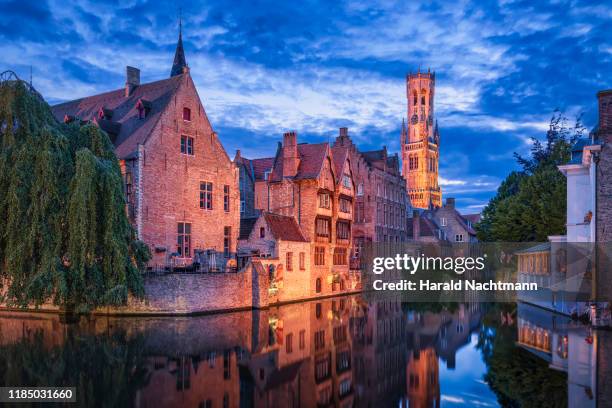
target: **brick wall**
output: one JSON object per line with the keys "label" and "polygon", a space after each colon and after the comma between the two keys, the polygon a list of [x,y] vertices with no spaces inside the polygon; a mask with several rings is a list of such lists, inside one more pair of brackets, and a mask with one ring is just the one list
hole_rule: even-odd
{"label": "brick wall", "polygon": [[[196,249],[206,250],[213,249],[222,255],[224,248],[224,227],[231,228],[230,252],[234,255],[239,231],[240,203],[237,167],[231,162],[207,118],[190,76],[185,74],[178,91],[142,148],[141,170],[143,175],[139,180],[141,192],[138,218],[141,224],[139,230],[141,239],[150,246],[154,255],[153,264],[166,264],[170,254],[177,251],[177,226],[179,222],[191,223],[191,257]],[[200,182],[213,182],[213,210],[207,210],[199,208]],[[180,148],[182,135],[194,138],[194,155],[181,154]],[[224,211],[224,185],[230,188],[230,211]],[[184,107],[191,109],[191,121],[185,121],[182,116]],[[216,257],[220,267],[225,261],[222,256]]]}

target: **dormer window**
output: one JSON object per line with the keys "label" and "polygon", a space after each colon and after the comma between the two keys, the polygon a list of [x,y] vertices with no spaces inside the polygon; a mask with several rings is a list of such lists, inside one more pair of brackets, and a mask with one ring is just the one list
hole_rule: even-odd
{"label": "dormer window", "polygon": [[104,119],[105,120],[110,120],[112,119],[113,111],[110,109],[108,109],[103,107],[99,109],[98,114],[98,119],[100,120]]}
{"label": "dormer window", "polygon": [[186,121],[191,121],[191,109],[184,107],[183,110],[183,120]]}
{"label": "dormer window", "polygon": [[270,170],[266,170],[264,173],[264,180],[268,180],[271,172]]}
{"label": "dormer window", "polygon": [[151,103],[148,101],[143,99],[139,99],[137,103],[136,107],[138,111],[138,115],[139,119],[143,119],[147,117],[147,116],[150,112],[151,108]]}

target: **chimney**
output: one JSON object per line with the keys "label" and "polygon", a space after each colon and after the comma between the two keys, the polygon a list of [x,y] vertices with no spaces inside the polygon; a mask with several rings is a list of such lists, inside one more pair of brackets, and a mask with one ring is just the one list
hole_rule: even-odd
{"label": "chimney", "polygon": [[283,162],[283,177],[293,177],[297,174],[297,170],[299,165],[299,160],[297,144],[297,134],[295,131],[292,131],[284,133],[283,140],[282,156]]}
{"label": "chimney", "polygon": [[455,198],[448,197],[446,200],[445,207],[453,209],[455,208]]}
{"label": "chimney", "polygon": [[136,87],[140,85],[140,70],[134,67],[128,66],[126,68],[126,77],[125,92],[125,96],[128,97],[132,95]]}
{"label": "chimney", "polygon": [[599,131],[600,135],[612,133],[612,90],[605,90],[597,93],[598,100],[599,122]]}
{"label": "chimney", "polygon": [[346,127],[340,127],[339,130],[339,137],[343,138],[347,138],[348,136],[348,128]]}
{"label": "chimney", "polygon": [[415,241],[420,239],[420,215],[419,211],[415,210],[414,209],[412,220],[413,226],[412,231],[413,229],[413,238]]}

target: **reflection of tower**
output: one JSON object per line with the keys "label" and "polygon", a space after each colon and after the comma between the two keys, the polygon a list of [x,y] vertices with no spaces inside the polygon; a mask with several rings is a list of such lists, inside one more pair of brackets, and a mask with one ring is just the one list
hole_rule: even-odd
{"label": "reflection of tower", "polygon": [[408,406],[418,408],[440,407],[439,367],[438,358],[433,348],[429,348],[421,351],[414,351],[410,358],[406,369],[407,373],[407,390]]}
{"label": "reflection of tower", "polygon": [[403,166],[403,175],[406,180],[408,193],[413,207],[420,208],[441,207],[441,190],[438,184],[439,136],[437,122],[434,118],[435,73],[423,73],[419,72],[408,74],[406,81],[407,93],[407,109],[408,129],[403,123],[401,135],[401,142]]}

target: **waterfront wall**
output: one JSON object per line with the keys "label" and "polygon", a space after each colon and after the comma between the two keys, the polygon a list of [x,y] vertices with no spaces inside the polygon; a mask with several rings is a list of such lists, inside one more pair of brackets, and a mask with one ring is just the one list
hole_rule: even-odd
{"label": "waterfront wall", "polygon": [[[262,262],[254,261],[237,273],[180,274],[151,275],[144,278],[145,297],[141,300],[130,296],[125,307],[105,307],[95,310],[94,314],[105,315],[186,315],[223,312],[252,309],[264,309],[272,305],[292,301],[312,299],[308,292],[302,290],[299,297],[295,291],[305,283],[298,279],[290,279],[285,283],[285,287],[278,290],[272,290],[267,267]],[[29,308],[29,312],[35,310],[50,312],[60,312],[59,308],[47,302],[38,308]],[[350,284],[344,293],[354,292]],[[7,309],[6,304],[0,303],[0,310]],[[293,274],[308,275],[303,271],[298,271]],[[336,291],[335,295],[344,294]],[[282,294],[287,290],[287,295]]]}

